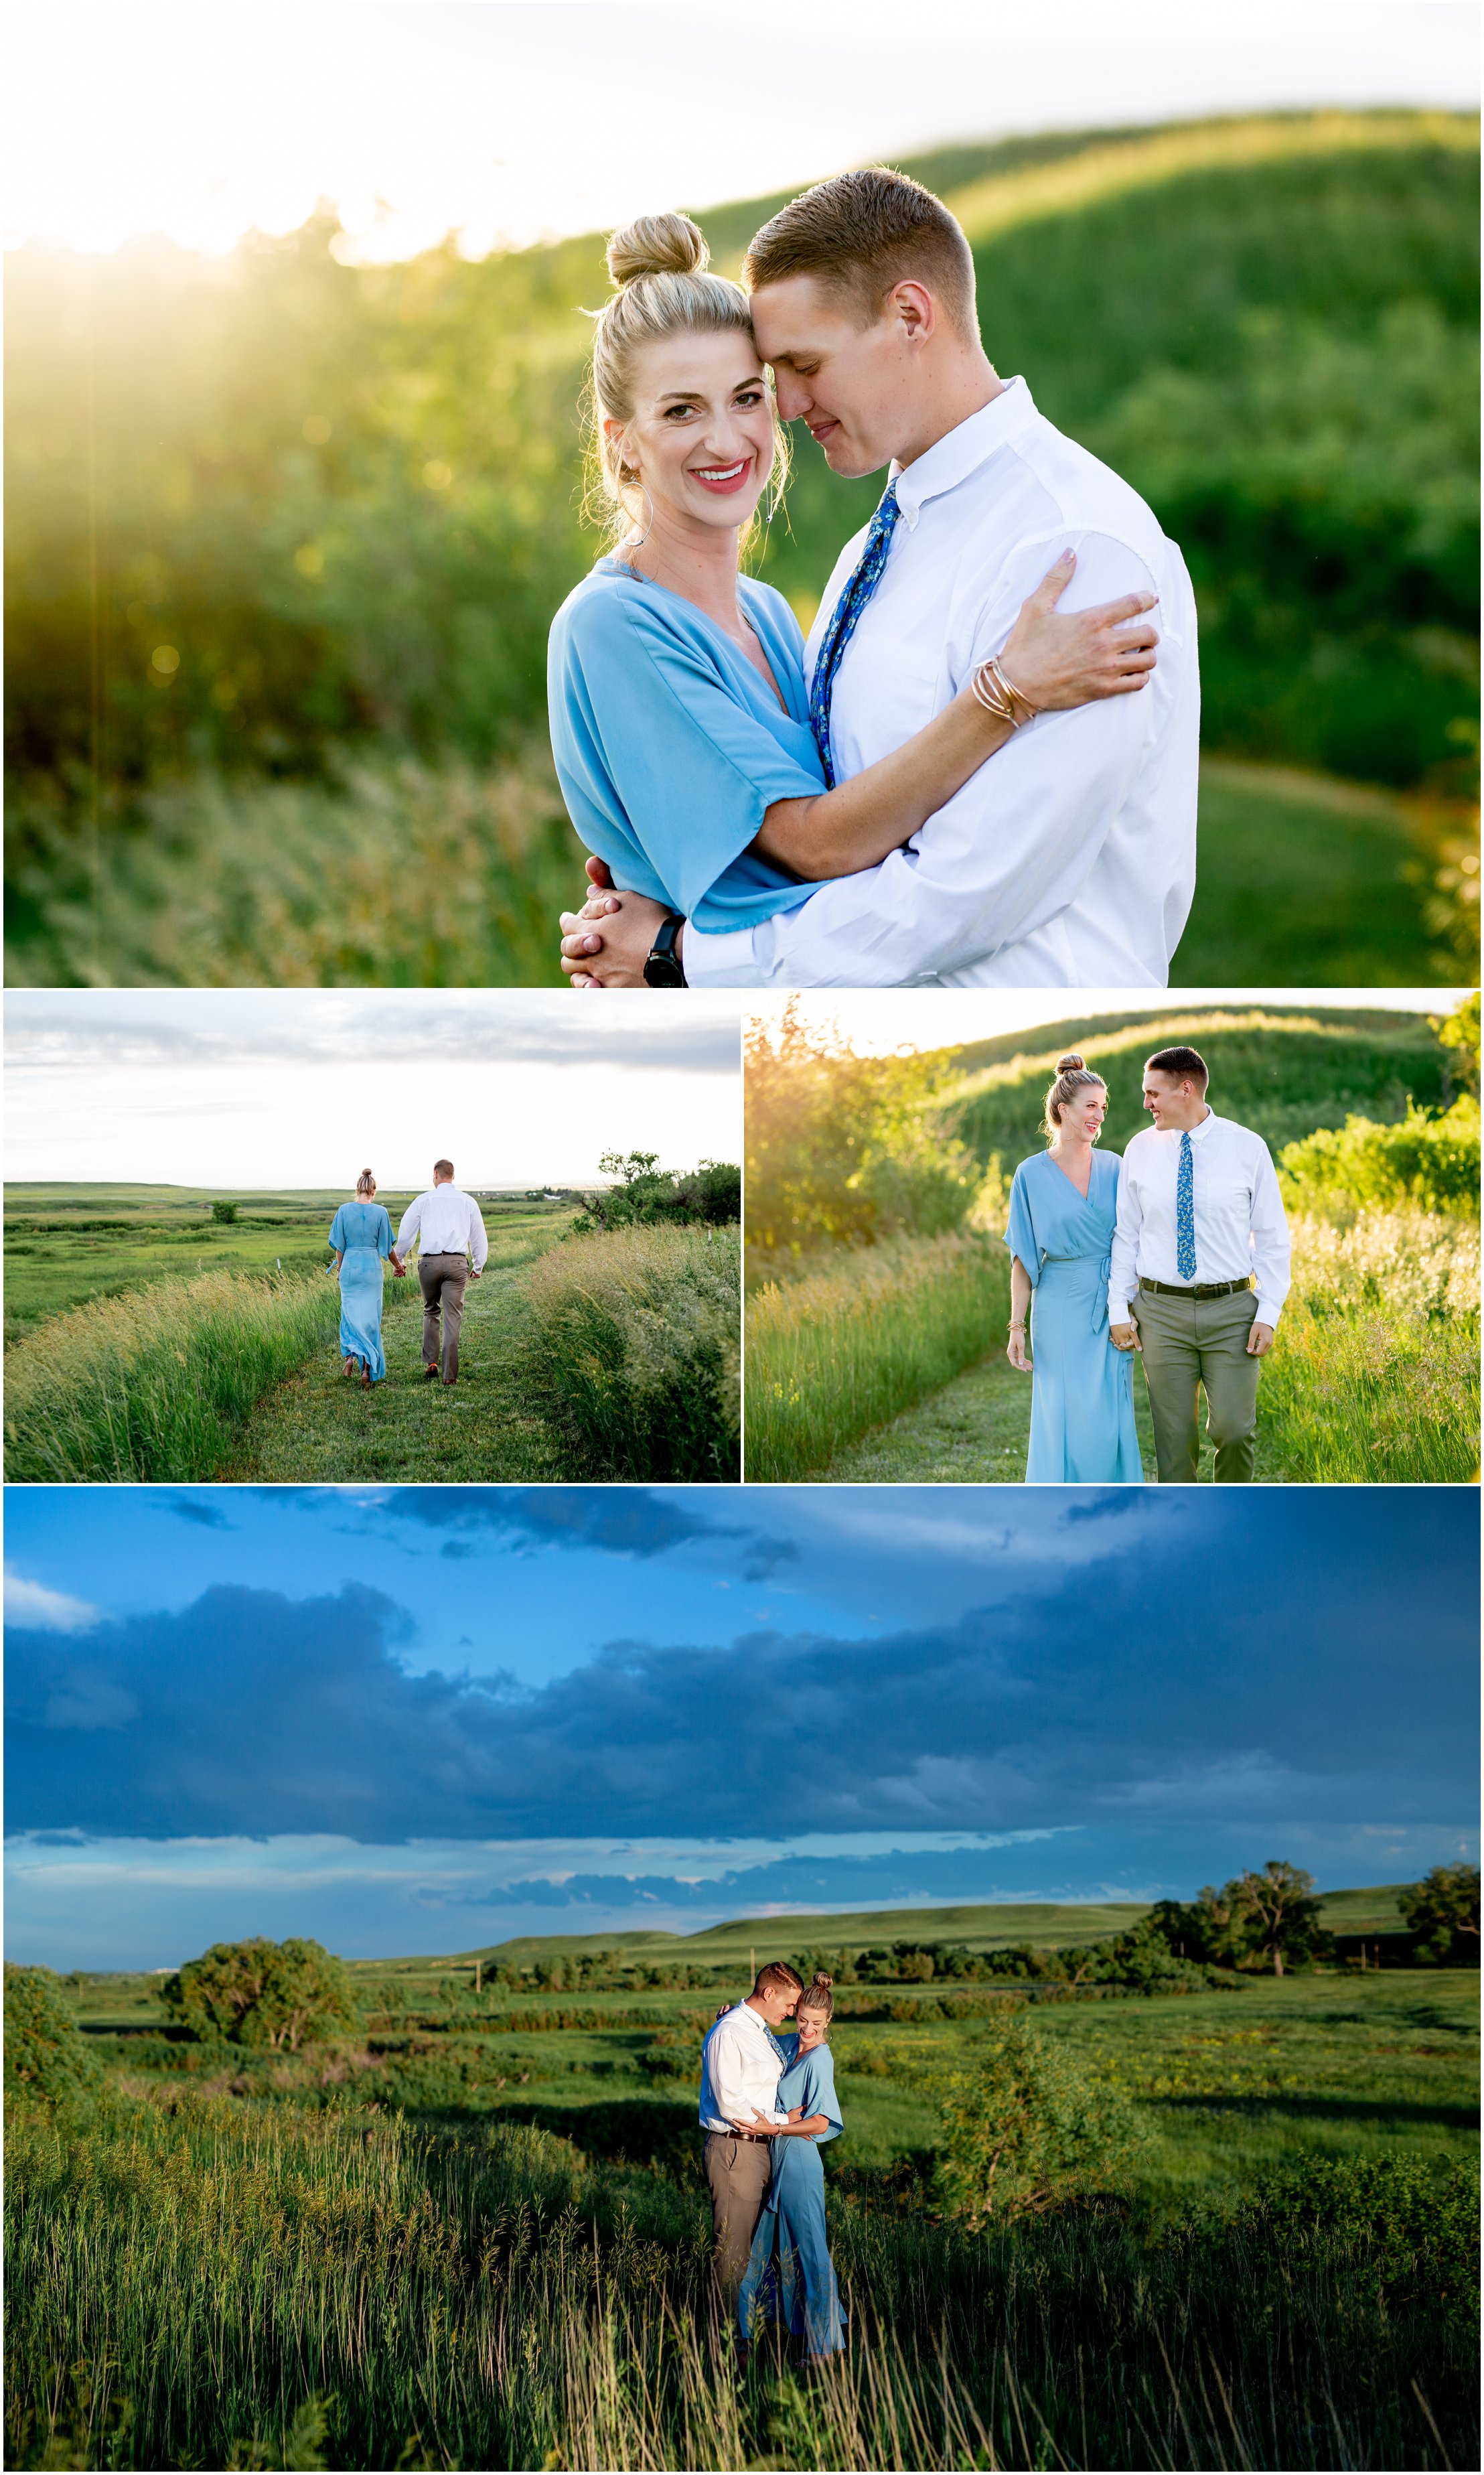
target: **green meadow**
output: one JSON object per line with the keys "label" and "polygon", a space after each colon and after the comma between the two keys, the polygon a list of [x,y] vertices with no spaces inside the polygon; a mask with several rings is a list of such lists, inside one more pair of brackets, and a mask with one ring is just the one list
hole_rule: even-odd
{"label": "green meadow", "polygon": [[[351,1963],[352,2018],[331,2041],[293,2053],[189,2039],[168,2022],[157,1977],[73,1975],[60,1985],[94,2071],[71,2099],[9,2096],[7,2462],[12,2464],[279,2466],[1421,2467],[1474,2463],[1478,1972],[1402,1965],[1395,1890],[1332,1893],[1324,1913],[1348,1958],[1176,1997],[996,1980],[993,1997],[923,1980],[922,1945],[1055,1952],[1134,1923],[1136,1906],[960,1908],[735,1923],[700,1933],[539,1937],[449,1957]],[[810,1963],[871,1943],[874,1981],[839,1984],[833,2036],[845,2134],[825,2152],[830,2235],[852,2333],[848,2356],[807,2380],[766,2345],[744,2374],[709,2357],[705,2276],[711,2238],[694,2108],[701,2034],[765,1955]],[[1086,2192],[971,2234],[945,2207],[937,2176],[943,2101],[1010,2016],[1091,2085],[1115,2095],[1133,2144]],[[906,1933],[914,1948],[893,1978],[888,1947]]]}
{"label": "green meadow", "polygon": [[[900,1059],[865,1060],[792,1022],[751,1036],[747,1059],[747,1477],[757,1480],[994,1482],[1024,1474],[1032,1384],[1004,1360],[1010,1261],[1002,1240],[1013,1166],[1042,1146],[1039,1115],[1058,1055],[1075,1046],[1109,1085],[1104,1144],[1119,1152],[1142,1124],[1141,1066],[1153,1047],[1194,1041],[1210,1066],[1212,1106],[1260,1133],[1277,1160],[1294,1239],[1294,1284],[1258,1387],[1257,1477],[1273,1482],[1470,1481],[1478,1471],[1479,1251],[1475,1017],[1444,1025],[1414,1015],[1274,1007],[1067,1021],[1010,1037]],[[1153,1431],[1138,1367],[1132,1383],[1146,1478],[1155,1477]]]}
{"label": "green meadow", "polygon": [[[435,1481],[724,1477],[736,1470],[739,1260],[735,1232],[694,1225],[576,1234],[578,1197],[479,1196],[491,1248],[483,1278],[468,1285],[457,1387],[425,1381],[417,1272],[385,1280],[382,1333],[388,1376],[369,1392],[345,1378],[338,1352],[339,1300],[327,1241],[339,1192],[230,1193],[132,1186],[26,1186],[7,1188],[6,1477],[27,1481]],[[394,1225],[411,1195],[384,1193]]]}
{"label": "green meadow", "polygon": [[[343,267],[322,222],[207,262],[150,241],[93,262],[36,244],[13,254],[10,277],[7,939],[12,984],[558,984],[551,916],[583,879],[545,751],[544,645],[551,614],[596,550],[579,518],[584,318],[606,288],[598,235],[466,263],[449,247],[394,267]],[[985,345],[1001,370],[1024,373],[1047,414],[1129,477],[1184,549],[1200,600],[1206,752],[1198,902],[1176,966],[1177,984],[1421,984],[1468,976],[1477,950],[1477,860],[1471,805],[1477,743],[1477,123],[1447,112],[1318,112],[951,147],[908,162],[959,211],[975,248]],[[761,569],[809,619],[840,543],[865,518],[879,482],[839,483],[801,438],[786,510],[766,534]],[[718,264],[731,268],[773,198],[706,211]]]}

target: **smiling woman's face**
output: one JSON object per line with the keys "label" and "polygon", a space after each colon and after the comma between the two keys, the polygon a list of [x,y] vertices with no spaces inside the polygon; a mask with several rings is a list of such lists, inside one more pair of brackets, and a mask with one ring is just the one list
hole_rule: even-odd
{"label": "smiling woman's face", "polygon": [[654,339],[638,357],[633,373],[635,411],[626,425],[604,421],[605,433],[620,442],[624,463],[639,473],[657,518],[668,519],[669,527],[740,527],[748,522],[771,472],[775,447],[774,411],[763,366],[749,338],[739,331],[688,331]]}
{"label": "smiling woman's face", "polygon": [[823,2013],[800,2007],[796,2014],[796,2021],[799,2053],[807,2052],[825,2041],[828,2022]]}

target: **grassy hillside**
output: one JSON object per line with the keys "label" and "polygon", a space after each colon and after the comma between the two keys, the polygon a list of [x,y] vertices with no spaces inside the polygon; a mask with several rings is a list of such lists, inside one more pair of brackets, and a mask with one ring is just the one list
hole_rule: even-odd
{"label": "grassy hillside", "polygon": [[[583,307],[605,288],[596,236],[468,264],[447,250],[388,269],[340,267],[324,225],[209,262],[148,242],[94,263],[34,246],[12,258],[8,375],[12,980],[549,980],[546,927],[574,853],[542,758],[545,629],[596,547],[576,520]],[[1186,551],[1201,603],[1207,748],[1255,761],[1434,790],[1431,825],[1364,815],[1294,835],[1283,805],[1228,784],[1207,806],[1208,878],[1180,973],[1197,980],[1229,943],[1223,979],[1408,977],[1426,944],[1463,951],[1454,857],[1476,699],[1476,125],[1457,115],[1309,113],[943,150],[910,163],[959,206],[976,246],[985,340],[1000,368],[1025,374],[1049,415],[1128,474]],[[838,483],[807,441],[763,568],[805,615],[879,482]],[[709,211],[719,258],[731,262],[773,199]]]}
{"label": "grassy hillside", "polygon": [[1339,1125],[1351,1114],[1387,1121],[1402,1116],[1409,1097],[1422,1107],[1437,1107],[1451,1095],[1448,1058],[1424,1017],[1233,1008],[1146,1017],[1142,1021],[1057,1025],[1036,1033],[1036,1048],[978,1065],[982,1044],[950,1054],[966,1071],[945,1101],[953,1127],[983,1164],[998,1151],[1007,1168],[1044,1145],[1038,1130],[1045,1094],[1058,1055],[1074,1045],[1108,1082],[1109,1105],[1104,1139],[1119,1153],[1147,1121],[1141,1095],[1142,1064],[1153,1049],[1180,1041],[1194,1043],[1209,1065],[1211,1106],[1257,1131],[1275,1153],[1318,1127]]}

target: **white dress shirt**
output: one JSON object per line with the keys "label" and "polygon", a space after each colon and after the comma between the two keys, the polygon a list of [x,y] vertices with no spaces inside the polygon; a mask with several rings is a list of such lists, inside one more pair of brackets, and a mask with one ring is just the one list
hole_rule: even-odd
{"label": "white dress shirt", "polygon": [[421,1254],[468,1254],[474,1271],[482,1271],[489,1248],[481,1214],[475,1202],[450,1182],[439,1185],[416,1197],[402,1215],[397,1238],[398,1251],[404,1254],[414,1236],[421,1234]]}
{"label": "white dress shirt", "polygon": [[[1022,603],[1067,546],[1078,551],[1077,571],[1058,607],[1071,613],[1138,590],[1157,593],[1158,664],[1149,688],[1026,723],[906,845],[874,868],[824,884],[807,902],[750,930],[706,936],[688,925],[683,951],[687,980],[695,986],[1163,986],[1191,904],[1195,872],[1199,692],[1194,599],[1181,556],[1131,486],[1037,413],[1025,380],[1019,378],[895,477],[900,514],[886,568],[837,669],[832,703],[832,749],[842,781],[898,747],[951,701],[982,660],[1003,649]],[[864,544],[864,530],[839,553],[806,649],[806,672]]]}
{"label": "white dress shirt", "polygon": [[1124,1154],[1111,1261],[1109,1313],[1113,1323],[1127,1322],[1140,1276],[1183,1287],[1256,1277],[1256,1320],[1275,1328],[1290,1285],[1290,1238],[1278,1182],[1267,1145],[1256,1134],[1211,1112],[1191,1133],[1196,1272],[1182,1276],[1178,1263],[1177,1199],[1180,1133],[1149,1127],[1134,1135]]}
{"label": "white dress shirt", "polygon": [[760,2014],[744,1999],[724,2015],[709,2032],[703,2044],[699,2120],[707,2130],[724,2132],[738,2122],[750,2126],[755,2111],[774,2122],[786,2122],[788,2114],[777,2107],[777,2092],[784,2066]]}

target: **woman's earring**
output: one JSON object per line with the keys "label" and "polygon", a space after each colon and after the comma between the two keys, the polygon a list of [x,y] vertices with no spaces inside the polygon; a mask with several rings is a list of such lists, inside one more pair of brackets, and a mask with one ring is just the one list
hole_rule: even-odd
{"label": "woman's earring", "polygon": [[620,467],[620,485],[639,488],[648,510],[647,520],[642,532],[627,535],[621,547],[635,550],[645,542],[652,527],[654,519],[653,503],[647,489],[637,473],[627,473]]}

